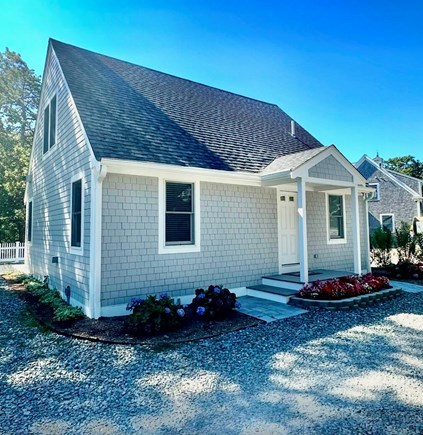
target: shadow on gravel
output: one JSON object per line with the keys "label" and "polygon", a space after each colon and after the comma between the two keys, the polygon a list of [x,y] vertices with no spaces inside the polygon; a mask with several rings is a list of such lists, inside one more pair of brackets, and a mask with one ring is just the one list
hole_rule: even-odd
{"label": "shadow on gravel", "polygon": [[[0,401],[7,404],[0,416],[0,426],[6,422],[12,433],[16,429],[38,433],[185,433],[229,434],[270,433],[284,434],[321,433],[380,433],[413,434],[422,433],[423,381],[423,296],[408,294],[376,306],[345,312],[311,311],[304,315],[230,334],[217,338],[154,352],[144,348],[87,343],[49,334],[37,334],[32,338],[25,335],[31,329],[21,325],[16,312],[9,312],[0,320],[0,335],[16,325],[16,335],[2,342],[3,352],[0,357]],[[0,292],[0,307],[4,313],[13,294],[4,299]],[[17,408],[23,417],[18,424],[14,422]]]}

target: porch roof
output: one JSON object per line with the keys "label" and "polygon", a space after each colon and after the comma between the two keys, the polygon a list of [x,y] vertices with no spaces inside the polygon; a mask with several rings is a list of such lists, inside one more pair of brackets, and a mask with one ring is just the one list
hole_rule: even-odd
{"label": "porch roof", "polygon": [[[366,180],[355,167],[334,145],[329,145],[331,146],[312,149],[277,158],[260,173],[263,185],[272,186],[282,184],[291,183],[300,178],[302,178],[310,184],[321,185],[336,185],[340,187],[348,187],[357,186],[362,190],[371,192],[373,189],[366,186]],[[344,172],[348,175],[347,179],[338,178],[332,174],[330,169],[326,174],[320,174],[320,176],[313,175],[310,170],[328,157],[334,158]]]}

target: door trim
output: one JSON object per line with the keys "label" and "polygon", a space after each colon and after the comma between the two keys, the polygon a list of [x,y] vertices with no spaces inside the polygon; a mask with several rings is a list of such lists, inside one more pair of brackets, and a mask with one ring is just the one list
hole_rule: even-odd
{"label": "door trim", "polygon": [[[300,258],[299,247],[297,247],[298,251],[298,263],[292,263],[282,264],[281,241],[281,227],[282,219],[279,202],[281,194],[288,194],[286,195],[293,194],[298,195],[298,193],[296,192],[285,190],[282,188],[277,188],[277,206],[278,228],[278,266],[279,274],[285,273],[298,272],[300,271],[300,263],[301,259]],[[298,230],[298,224],[297,226],[297,232]]]}

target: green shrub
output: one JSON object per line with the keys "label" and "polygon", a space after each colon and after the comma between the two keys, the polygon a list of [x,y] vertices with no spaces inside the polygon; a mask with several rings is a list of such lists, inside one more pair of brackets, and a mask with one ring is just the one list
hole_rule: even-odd
{"label": "green shrub", "polygon": [[74,307],[67,304],[61,297],[58,291],[47,288],[42,282],[34,278],[27,278],[25,281],[25,286],[29,293],[36,298],[37,298],[39,303],[50,308],[53,312],[53,320],[57,322],[61,322],[74,321],[84,317],[83,310],[79,307]]}
{"label": "green shrub", "polygon": [[395,242],[393,233],[385,228],[377,228],[371,235],[370,239],[371,251],[371,255],[372,259],[376,264],[378,266],[385,267],[389,266],[392,262],[391,255],[391,251],[394,247]]}
{"label": "green shrub", "polygon": [[42,286],[37,286],[39,287],[34,287],[28,288],[28,292],[35,297],[39,298],[51,291],[47,288]]}
{"label": "green shrub", "polygon": [[76,307],[68,305],[64,302],[63,304],[55,309],[54,314],[54,320],[57,322],[63,322],[74,321],[83,318],[84,316],[82,309],[80,307]]}
{"label": "green shrub", "polygon": [[132,310],[132,314],[128,317],[127,326],[129,332],[136,335],[148,335],[164,331],[176,330],[181,326],[185,315],[185,311],[182,306],[175,304],[173,299],[169,297],[166,293],[161,293],[158,298],[154,295],[147,296],[146,300],[138,298],[133,298],[127,306],[127,310]]}
{"label": "green shrub", "polygon": [[36,280],[27,280],[25,284],[26,289],[30,292],[31,292],[34,290],[41,288],[46,288],[42,283]]}
{"label": "green shrub", "polygon": [[406,262],[411,261],[414,259],[416,252],[416,246],[417,238],[411,231],[411,226],[405,222],[401,222],[400,227],[395,230],[396,238],[396,245],[398,256],[398,262]]}

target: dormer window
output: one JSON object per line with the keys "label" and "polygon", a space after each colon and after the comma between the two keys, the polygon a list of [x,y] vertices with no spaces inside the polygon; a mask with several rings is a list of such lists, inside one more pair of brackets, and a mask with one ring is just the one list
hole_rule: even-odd
{"label": "dormer window", "polygon": [[50,101],[50,102],[47,106],[44,111],[44,129],[43,152],[44,154],[55,145],[56,141],[56,131],[57,121],[56,123],[57,115],[57,99],[56,94]]}

